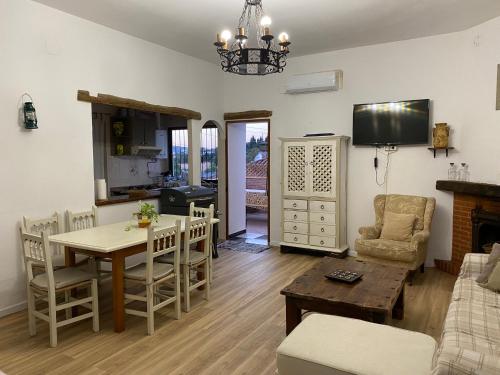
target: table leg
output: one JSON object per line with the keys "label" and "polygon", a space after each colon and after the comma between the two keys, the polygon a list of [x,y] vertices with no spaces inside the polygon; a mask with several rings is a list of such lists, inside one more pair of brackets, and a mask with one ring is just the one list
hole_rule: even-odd
{"label": "table leg", "polygon": [[68,267],[72,267],[76,265],[76,256],[74,251],[70,247],[66,247],[64,248],[65,252],[65,266]]}
{"label": "table leg", "polygon": [[300,324],[302,316],[301,309],[298,307],[293,299],[289,297],[286,297],[286,335],[290,334],[296,326]]}
{"label": "table leg", "polygon": [[124,331],[125,327],[124,294],[124,275],[125,257],[118,251],[112,252],[112,273],[113,295],[113,309],[114,331],[118,333]]}
{"label": "table leg", "polygon": [[403,287],[392,311],[392,318],[400,320],[404,319],[404,285]]}

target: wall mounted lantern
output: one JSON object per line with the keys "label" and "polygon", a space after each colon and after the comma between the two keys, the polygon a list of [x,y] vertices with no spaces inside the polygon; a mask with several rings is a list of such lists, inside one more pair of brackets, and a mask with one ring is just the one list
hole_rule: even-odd
{"label": "wall mounted lantern", "polygon": [[25,96],[29,97],[29,101],[24,102],[23,108],[24,120],[24,124],[25,128],[29,130],[36,129],[38,128],[37,123],[36,111],[34,106],[32,97],[28,94],[27,93],[23,94],[23,101]]}

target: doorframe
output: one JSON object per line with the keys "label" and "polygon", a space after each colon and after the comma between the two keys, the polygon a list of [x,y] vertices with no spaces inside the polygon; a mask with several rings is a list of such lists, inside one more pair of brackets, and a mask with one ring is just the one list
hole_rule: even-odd
{"label": "doorframe", "polygon": [[226,218],[226,238],[229,239],[229,232],[228,228],[229,222],[229,213],[228,176],[228,130],[228,126],[232,124],[251,123],[262,123],[267,122],[268,140],[268,157],[267,180],[268,203],[267,220],[267,229],[268,243],[270,243],[271,203],[270,175],[271,167],[271,118],[263,118],[261,119],[237,120],[225,121],[225,130],[226,134],[225,141],[225,180],[226,184],[225,188]]}

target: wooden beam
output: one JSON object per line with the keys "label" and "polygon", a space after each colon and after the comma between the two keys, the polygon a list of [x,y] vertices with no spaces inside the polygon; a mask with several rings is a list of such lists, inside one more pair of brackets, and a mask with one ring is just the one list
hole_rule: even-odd
{"label": "wooden beam", "polygon": [[180,117],[188,119],[201,120],[201,113],[183,108],[162,106],[160,105],[149,104],[149,103],[132,99],[118,97],[113,95],[99,94],[96,96],[91,96],[88,91],[78,89],[77,100],[92,103],[116,106],[117,107],[158,113]]}
{"label": "wooden beam", "polygon": [[268,118],[272,116],[272,111],[264,110],[254,110],[252,111],[239,112],[225,113],[224,116],[224,120],[228,121],[237,120],[246,120],[255,119]]}

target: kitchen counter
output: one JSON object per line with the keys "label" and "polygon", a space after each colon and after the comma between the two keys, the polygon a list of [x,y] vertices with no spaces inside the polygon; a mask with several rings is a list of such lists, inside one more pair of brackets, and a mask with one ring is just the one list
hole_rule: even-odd
{"label": "kitchen counter", "polygon": [[103,200],[95,200],[95,206],[102,206],[111,205],[136,201],[156,199],[160,197],[160,191],[155,190],[153,191],[148,191],[148,194],[146,196],[138,197],[131,197],[128,195],[123,195],[113,196],[107,199]]}

